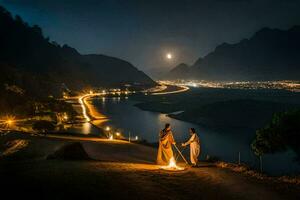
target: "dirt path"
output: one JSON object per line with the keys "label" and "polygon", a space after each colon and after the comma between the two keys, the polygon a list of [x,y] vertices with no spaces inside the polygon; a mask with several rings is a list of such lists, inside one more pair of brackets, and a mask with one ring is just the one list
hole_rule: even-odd
{"label": "dirt path", "polygon": [[[18,188],[23,196],[37,197],[40,199],[67,199],[71,198],[98,199],[270,199],[274,200],[281,199],[300,199],[299,187],[282,184],[268,182],[219,168],[207,163],[202,163],[199,168],[189,168],[184,171],[176,172],[172,172],[161,170],[158,166],[153,163],[156,155],[156,150],[152,148],[141,145],[115,141],[89,139],[71,138],[51,138],[12,135],[0,137],[0,144],[16,139],[25,139],[29,141],[28,145],[8,158],[0,159],[0,168],[1,182],[6,184],[1,186],[2,191],[6,191],[6,188]],[[61,146],[74,141],[80,141],[86,151],[94,161],[75,161],[53,160],[44,160],[45,156]],[[10,194],[11,198],[15,194]]]}

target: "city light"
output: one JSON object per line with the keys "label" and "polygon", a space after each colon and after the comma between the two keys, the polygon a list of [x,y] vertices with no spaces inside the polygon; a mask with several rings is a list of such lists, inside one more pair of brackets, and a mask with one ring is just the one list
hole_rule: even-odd
{"label": "city light", "polygon": [[[294,92],[300,92],[300,81],[289,81],[285,80],[281,81],[226,81],[218,82],[199,80],[179,80],[175,81],[159,81],[159,84],[164,85],[175,85],[179,87],[187,87],[208,88],[213,88],[234,89],[245,89],[249,90],[266,89],[279,89],[286,90]],[[153,95],[170,94],[169,92],[159,91],[159,90],[151,94]],[[175,91],[173,91],[170,93],[174,93]],[[179,92],[181,90],[177,91],[175,92]]]}
{"label": "city light", "polygon": [[104,129],[107,131],[110,131],[111,128],[108,126]]}

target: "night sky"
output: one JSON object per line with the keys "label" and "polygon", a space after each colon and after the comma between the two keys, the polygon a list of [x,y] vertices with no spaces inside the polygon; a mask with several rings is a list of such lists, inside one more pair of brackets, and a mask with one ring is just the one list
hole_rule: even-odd
{"label": "night sky", "polygon": [[[44,30],[44,35],[61,44],[68,44],[84,54],[91,53],[105,54],[125,59],[141,69],[146,70],[159,67],[164,68],[173,66],[181,62],[192,64],[198,58],[205,55],[211,51],[219,44],[226,42],[230,43],[237,42],[243,38],[248,38],[261,28],[266,27],[287,29],[294,25],[300,25],[300,0],[211,0],[201,1],[183,0],[179,1],[173,0],[127,0],[81,0],[0,0],[0,4],[14,14],[19,14],[23,19],[31,24],[38,24]],[[166,60],[165,55],[168,51],[174,54],[174,60]]]}

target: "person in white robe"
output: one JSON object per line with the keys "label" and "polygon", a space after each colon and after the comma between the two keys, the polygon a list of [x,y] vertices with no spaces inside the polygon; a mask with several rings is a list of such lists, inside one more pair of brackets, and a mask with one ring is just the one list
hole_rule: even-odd
{"label": "person in white robe", "polygon": [[181,145],[184,147],[190,144],[190,160],[193,166],[197,166],[198,161],[198,157],[200,154],[200,140],[194,128],[192,128],[189,130],[191,138],[186,142]]}

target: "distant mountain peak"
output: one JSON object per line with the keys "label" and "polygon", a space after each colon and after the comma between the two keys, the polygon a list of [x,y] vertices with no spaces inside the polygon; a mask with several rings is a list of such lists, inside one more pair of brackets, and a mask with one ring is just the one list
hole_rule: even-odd
{"label": "distant mountain peak", "polygon": [[171,73],[176,72],[185,72],[189,70],[189,65],[188,65],[184,63],[181,63],[177,65],[177,66],[170,70]]}
{"label": "distant mountain peak", "polygon": [[185,75],[189,73],[190,67],[190,66],[184,63],[181,63],[177,65],[177,66],[170,70],[170,72],[165,76],[168,78],[181,78],[185,76]]}
{"label": "distant mountain peak", "polygon": [[25,89],[31,92],[32,96],[38,95],[61,94],[60,86],[63,82],[72,90],[80,90],[90,87],[121,87],[125,85],[133,85],[138,84],[141,89],[157,85],[151,78],[128,62],[117,58],[101,55],[81,55],[76,49],[71,47],[66,44],[62,46],[54,42],[49,42],[49,38],[44,37],[41,29],[37,26],[31,27],[19,17],[14,17],[2,7],[0,5],[0,85],[0,89],[4,81],[11,85],[18,85],[15,83],[22,83],[21,86]]}
{"label": "distant mountain peak", "polygon": [[200,64],[203,60],[203,58],[201,57],[199,57],[194,64],[195,65],[196,65]]}
{"label": "distant mountain peak", "polygon": [[187,79],[195,79],[221,81],[224,80],[274,80],[300,80],[300,59],[299,55],[300,49],[300,26],[294,26],[287,30],[274,29],[266,27],[259,30],[250,39],[243,39],[239,42],[234,44],[223,43],[216,47],[214,51],[208,54],[204,58],[200,58],[189,68],[187,73],[183,72],[184,67],[175,67],[169,74],[169,78],[178,79],[182,78]]}
{"label": "distant mountain peak", "polygon": [[290,31],[295,32],[300,32],[300,25],[296,25],[292,27],[288,30]]}

